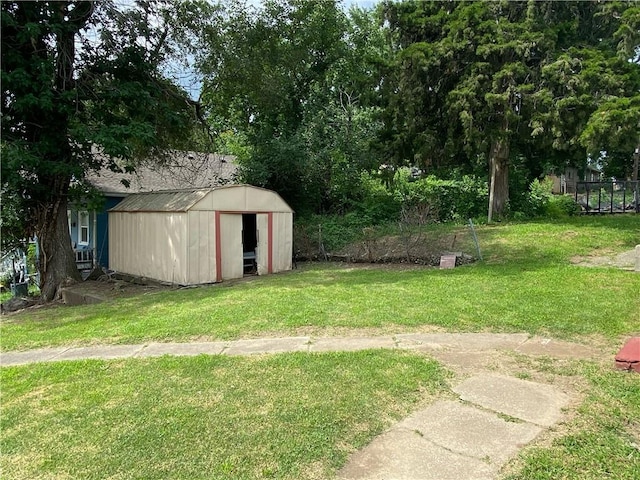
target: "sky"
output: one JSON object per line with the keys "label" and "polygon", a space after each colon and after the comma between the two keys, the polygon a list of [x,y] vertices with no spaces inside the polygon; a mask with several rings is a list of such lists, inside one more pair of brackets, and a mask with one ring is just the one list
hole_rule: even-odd
{"label": "sky", "polygon": [[362,8],[367,9],[372,9],[378,1],[379,0],[344,0],[344,3],[347,9],[352,5],[355,5]]}

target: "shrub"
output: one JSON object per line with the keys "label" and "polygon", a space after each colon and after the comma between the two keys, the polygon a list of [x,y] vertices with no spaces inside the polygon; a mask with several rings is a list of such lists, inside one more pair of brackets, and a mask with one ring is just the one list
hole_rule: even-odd
{"label": "shrub", "polygon": [[580,215],[581,209],[580,205],[571,197],[566,195],[553,195],[546,206],[546,215],[552,218],[560,218],[568,216]]}
{"label": "shrub", "polygon": [[397,220],[399,217],[402,205],[401,201],[393,195],[393,192],[386,188],[381,180],[368,173],[361,174],[361,181],[360,186],[363,192],[363,197],[361,201],[356,204],[354,211],[371,225],[376,225]]}
{"label": "shrub", "polygon": [[397,173],[394,182],[395,190],[394,195],[405,208],[412,208],[418,205],[430,205],[431,213],[435,221],[442,222],[463,220],[481,215],[485,211],[488,195],[488,189],[485,181],[481,180],[476,177],[465,175],[459,180],[440,179],[432,175],[413,181],[411,179],[409,169],[400,169]]}
{"label": "shrub", "polygon": [[545,214],[548,205],[553,195],[552,192],[553,182],[549,179],[545,179],[541,181],[536,179],[531,182],[529,187],[528,200],[523,213],[527,214],[530,216],[541,216]]}
{"label": "shrub", "polygon": [[38,265],[36,253],[37,248],[35,243],[29,243],[27,253],[27,271],[31,274],[36,273],[38,269]]}
{"label": "shrub", "polygon": [[296,221],[294,229],[294,251],[299,253],[304,258],[322,257],[323,253],[334,252],[364,236],[363,231],[371,225],[369,219],[354,212],[343,215],[315,215]]}
{"label": "shrub", "polygon": [[1,285],[6,288],[12,283],[13,283],[13,275],[12,273],[8,271],[3,271],[5,272],[0,272],[0,285]]}

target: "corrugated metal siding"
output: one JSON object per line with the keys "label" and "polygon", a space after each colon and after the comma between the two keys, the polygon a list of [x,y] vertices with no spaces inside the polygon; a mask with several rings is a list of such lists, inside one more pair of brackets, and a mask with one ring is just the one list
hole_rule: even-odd
{"label": "corrugated metal siding", "polygon": [[135,214],[124,212],[111,212],[109,219],[109,229],[111,268],[124,273],[179,284],[187,284],[187,254],[186,250],[187,240],[187,214],[158,212],[154,213]]}
{"label": "corrugated metal siding", "polygon": [[276,192],[261,188],[247,185],[232,185],[217,188],[213,190],[204,198],[191,208],[195,210],[213,210],[233,212],[294,212]]}
{"label": "corrugated metal siding", "polygon": [[243,258],[242,235],[242,214],[222,214],[220,217],[221,249],[222,263],[222,279],[225,280],[243,277]]}
{"label": "corrugated metal siding", "polygon": [[258,214],[256,217],[258,236],[257,240],[256,257],[258,275],[264,275],[268,273],[268,214]]}
{"label": "corrugated metal siding", "polygon": [[291,270],[292,266],[292,254],[293,247],[292,243],[293,231],[292,221],[293,215],[290,213],[273,213],[273,256],[272,263],[273,273],[282,271]]}
{"label": "corrugated metal siding", "polygon": [[157,192],[141,193],[130,195],[109,211],[116,212],[183,212],[187,211],[211,192],[211,189],[202,189],[198,190],[190,190]]}
{"label": "corrugated metal siding", "polygon": [[189,234],[187,251],[188,259],[187,263],[188,267],[187,279],[189,284],[193,284],[212,283],[216,281],[215,223],[214,216],[214,212],[204,211],[190,211],[188,214],[188,230]]}

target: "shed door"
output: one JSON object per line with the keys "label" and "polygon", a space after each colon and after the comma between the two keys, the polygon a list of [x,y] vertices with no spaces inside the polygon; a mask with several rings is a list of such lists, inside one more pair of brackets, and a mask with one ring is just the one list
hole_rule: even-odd
{"label": "shed door", "polygon": [[220,228],[222,275],[223,280],[243,277],[243,257],[242,234],[242,214],[220,214]]}
{"label": "shed door", "polygon": [[257,229],[258,233],[257,252],[257,267],[258,275],[263,275],[268,273],[268,251],[269,247],[268,242],[269,241],[268,234],[268,214],[257,214]]}

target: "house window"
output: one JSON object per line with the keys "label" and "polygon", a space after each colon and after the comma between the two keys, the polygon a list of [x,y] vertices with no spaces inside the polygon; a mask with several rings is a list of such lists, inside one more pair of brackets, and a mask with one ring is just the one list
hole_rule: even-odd
{"label": "house window", "polygon": [[81,211],[78,215],[78,222],[79,226],[78,235],[78,244],[83,245],[88,245],[89,241],[89,215],[87,211]]}

